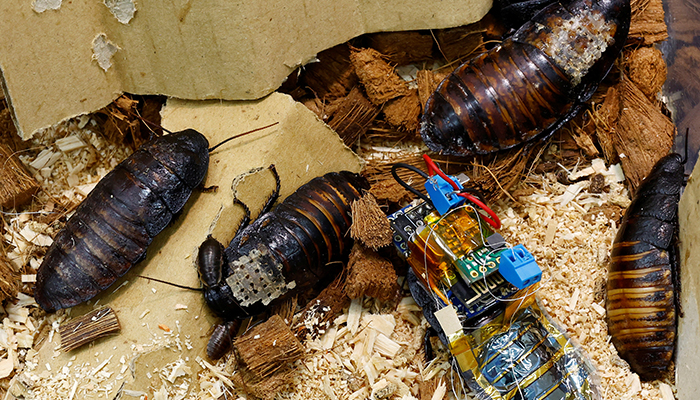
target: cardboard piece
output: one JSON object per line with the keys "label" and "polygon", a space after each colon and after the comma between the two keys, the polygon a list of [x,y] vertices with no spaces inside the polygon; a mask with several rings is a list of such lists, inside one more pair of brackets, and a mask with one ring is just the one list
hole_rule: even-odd
{"label": "cardboard piece", "polygon": [[680,244],[679,255],[681,266],[681,302],[683,317],[679,318],[676,351],[676,376],[677,398],[681,400],[695,399],[700,391],[700,382],[697,378],[700,367],[700,348],[697,343],[700,338],[700,267],[700,227],[697,222],[700,218],[700,164],[696,164],[681,199],[679,204]]}
{"label": "cardboard piece", "polygon": [[[96,398],[108,391],[106,398],[114,398],[123,381],[123,389],[147,393],[150,397],[164,385],[170,391],[173,386],[158,376],[169,375],[158,370],[184,362],[181,371],[189,371],[185,376],[176,378],[174,383],[180,385],[185,378],[190,381],[189,390],[197,393],[197,374],[202,368],[196,361],[197,356],[205,360],[210,327],[217,321],[206,306],[201,293],[177,288],[136,277],[143,275],[189,286],[200,287],[195,263],[197,248],[206,237],[218,213],[222,214],[216,223],[215,236],[227,246],[238,224],[237,218],[244,215],[240,207],[234,207],[231,186],[233,179],[255,167],[266,167],[274,162],[281,178],[281,195],[286,196],[311,179],[331,171],[346,170],[358,172],[362,166],[360,158],[343,144],[340,138],[305,107],[288,96],[275,93],[260,101],[250,102],[194,102],[170,100],[162,112],[163,126],[174,131],[192,127],[206,135],[212,145],[232,135],[275,122],[280,122],[273,127],[233,140],[212,152],[205,186],[218,186],[217,192],[195,192],[179,218],[155,239],[144,262],[138,264],[104,293],[88,303],[71,309],[71,315],[81,315],[92,309],[93,303],[108,304],[115,310],[121,324],[121,333],[68,353],[56,352],[59,342],[56,337],[50,344],[46,342],[39,351],[38,368],[33,373],[41,375],[48,363],[54,375],[71,361],[69,377],[82,365],[89,363],[89,370],[108,360],[101,370],[113,372],[109,389],[102,385],[91,390],[85,390],[86,383],[80,381],[75,398]],[[254,183],[238,187],[239,197],[253,209],[274,189],[274,180],[263,174],[253,174],[244,181]],[[122,355],[126,364],[133,363],[134,370],[120,373]],[[67,387],[75,384],[70,380]]]}
{"label": "cardboard piece", "polygon": [[[123,92],[138,94],[161,94],[184,99],[256,99],[273,92],[296,67],[312,61],[317,53],[362,34],[370,32],[446,28],[475,22],[482,18],[491,6],[491,0],[443,0],[439,2],[324,0],[310,2],[299,0],[281,2],[248,0],[234,2],[218,0],[161,2],[150,0],[134,0],[77,2],[37,0],[33,2],[2,2],[0,8],[0,63],[6,92],[20,136],[28,139],[35,131],[70,117],[94,111],[108,104]],[[47,7],[44,3],[57,3],[58,9]]]}

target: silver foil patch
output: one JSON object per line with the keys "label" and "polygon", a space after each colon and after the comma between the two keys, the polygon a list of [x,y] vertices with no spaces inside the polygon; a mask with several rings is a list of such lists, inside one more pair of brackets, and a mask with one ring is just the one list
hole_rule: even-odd
{"label": "silver foil patch", "polygon": [[226,282],[239,304],[244,307],[249,306],[260,300],[265,306],[297,285],[294,281],[287,283],[282,271],[284,267],[279,263],[275,262],[264,247],[262,250],[256,249],[251,250],[248,254],[240,257],[229,264],[233,273],[226,278]]}

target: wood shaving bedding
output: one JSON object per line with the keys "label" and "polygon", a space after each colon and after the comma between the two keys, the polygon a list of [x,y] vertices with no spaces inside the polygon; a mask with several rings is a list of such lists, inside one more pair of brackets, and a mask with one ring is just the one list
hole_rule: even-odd
{"label": "wood shaving bedding", "polygon": [[[502,234],[512,243],[522,243],[533,253],[544,270],[542,287],[539,292],[548,311],[591,357],[599,372],[602,399],[672,399],[673,382],[641,383],[620,358],[610,342],[604,318],[603,292],[610,247],[622,213],[630,198],[613,169],[601,171],[599,163],[590,173],[602,173],[609,188],[599,193],[589,193],[586,181],[562,185],[553,174],[528,176],[514,196],[518,203],[500,204],[495,208],[503,220]],[[279,393],[278,399],[362,399],[366,398],[405,399],[420,398],[421,381],[436,380],[430,398],[454,398],[453,387],[458,387],[444,348],[429,366],[424,366],[421,355],[422,340],[427,324],[419,309],[410,298],[404,298],[394,311],[372,299],[365,298],[357,300],[331,324],[324,335],[305,344],[306,356],[296,362],[292,393]],[[43,189],[29,212],[4,216],[6,232],[3,238],[9,245],[12,263],[19,270],[30,264],[29,273],[41,262],[41,251],[49,242],[39,235],[50,237],[60,228],[48,215],[67,204],[77,204],[97,181],[128,154],[129,150],[110,145],[88,128],[93,124],[89,122],[72,121],[69,126],[37,136],[35,149],[22,156],[26,166],[36,162],[43,149],[51,148],[53,165],[29,170],[42,178]],[[5,318],[0,331],[0,375],[0,392],[29,393],[36,399],[55,398],[56,393],[67,399],[93,391],[104,396],[115,376],[129,373],[129,361],[139,354],[165,344],[175,349],[188,345],[178,334],[164,335],[134,346],[133,354],[110,358],[107,354],[96,355],[93,365],[69,365],[42,375],[34,375],[36,350],[30,348],[45,340],[56,346],[54,335],[67,313],[60,312],[47,316],[40,312],[30,297],[21,294],[19,303],[1,310]],[[222,396],[245,396],[231,386],[230,377],[235,374],[232,359],[225,359],[195,375],[179,367],[175,358],[169,370],[152,371],[153,379],[162,384],[154,387],[156,398],[218,399]],[[68,155],[47,144],[72,134],[81,140],[69,139]],[[199,393],[188,393],[187,388],[195,379],[201,388]],[[123,393],[138,398],[147,393],[124,389]],[[66,178],[72,174],[77,177],[78,188],[68,189],[76,181]],[[396,322],[392,330],[386,321],[390,316]],[[571,176],[586,176],[583,172],[569,171]],[[14,387],[9,387],[9,378],[16,376]],[[383,321],[376,328],[368,321]],[[80,380],[92,372],[90,379]]]}

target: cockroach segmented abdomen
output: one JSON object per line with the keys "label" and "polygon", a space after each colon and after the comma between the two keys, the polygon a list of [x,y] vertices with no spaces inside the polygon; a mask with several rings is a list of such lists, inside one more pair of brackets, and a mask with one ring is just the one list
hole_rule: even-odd
{"label": "cockroach segmented abdomen", "polygon": [[[226,320],[240,319],[260,314],[271,304],[330,280],[340,269],[339,261],[349,249],[351,240],[348,233],[351,223],[351,203],[362,196],[362,190],[370,189],[368,182],[358,174],[343,171],[330,173],[314,179],[301,187],[271,211],[263,215],[239,232],[224,251],[224,263],[222,283],[205,287],[204,296],[211,310]],[[210,266],[199,264],[200,271]]]}
{"label": "cockroach segmented abdomen", "polygon": [[215,360],[221,358],[230,350],[235,336],[241,325],[241,320],[229,320],[215,326],[213,333],[207,345],[207,356],[211,359]]}
{"label": "cockroach segmented abdomen", "polygon": [[668,369],[674,354],[678,313],[678,285],[679,262],[677,257],[678,219],[678,204],[685,173],[679,154],[672,154],[660,159],[642,184],[626,212],[613,245],[608,277],[606,305],[608,328],[614,344],[621,356],[642,379],[650,380],[659,378],[659,374]]}
{"label": "cockroach segmented abdomen", "polygon": [[109,172],[94,188],[67,222],[65,228],[57,234],[38,271],[35,295],[37,303],[48,312],[77,305],[94,297],[146,256],[146,252],[154,237],[163,230],[182,209],[195,187],[201,183],[207,171],[209,157],[208,142],[204,136],[193,130],[186,130],[155,139],[143,146]]}
{"label": "cockroach segmented abdomen", "polygon": [[422,117],[421,136],[431,150],[453,155],[486,154],[510,148],[538,137],[545,138],[574,116],[589,98],[606,75],[620,52],[627,36],[630,14],[629,0],[596,1],[592,0],[576,0],[563,5],[555,3],[545,8],[500,45],[460,66],[440,84],[427,103]]}

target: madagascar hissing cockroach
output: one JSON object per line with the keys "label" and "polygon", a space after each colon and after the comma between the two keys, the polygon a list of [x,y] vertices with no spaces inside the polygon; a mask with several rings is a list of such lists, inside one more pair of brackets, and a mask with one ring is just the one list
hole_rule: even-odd
{"label": "madagascar hissing cockroach", "polygon": [[[39,268],[34,293],[37,303],[47,312],[74,306],[90,299],[108,287],[129,270],[132,266],[145,258],[147,249],[154,237],[164,229],[183,208],[195,188],[201,184],[207,172],[210,152],[219,145],[210,148],[207,139],[192,128],[154,139],[142,146],[102,178],[80,205],[61,231],[56,235]],[[220,144],[237,137],[243,134],[229,138]]]}
{"label": "madagascar hissing cockroach", "polygon": [[445,154],[463,156],[490,153],[510,148],[538,137],[545,139],[579,112],[609,71],[621,51],[627,36],[630,22],[630,0],[573,0],[565,3],[556,2],[546,7],[495,48],[463,64],[441,82],[426,104],[421,123],[421,136],[430,149]]}
{"label": "madagascar hissing cockroach", "polygon": [[[328,173],[305,184],[271,210],[279,191],[279,178],[273,168],[277,182],[277,188],[264,207],[259,217],[249,225],[242,224],[229,246],[221,253],[221,246],[214,238],[208,237],[199,248],[198,260],[201,280],[204,287],[204,297],[211,310],[228,322],[261,314],[272,303],[327,282],[343,268],[338,262],[349,249],[351,240],[348,233],[351,223],[351,203],[370,187],[365,178],[357,174],[346,171]],[[207,348],[208,356],[212,359],[219,359],[227,350],[223,345],[231,340],[221,335],[231,335],[231,327],[217,327]]]}
{"label": "madagascar hissing cockroach", "polygon": [[632,202],[626,211],[613,244],[608,276],[606,305],[608,329],[614,344],[620,355],[643,380],[658,379],[663,371],[667,370],[674,355],[679,302],[680,281],[678,251],[678,204],[684,180],[683,160],[679,154],[673,153],[660,159],[640,186]]}

